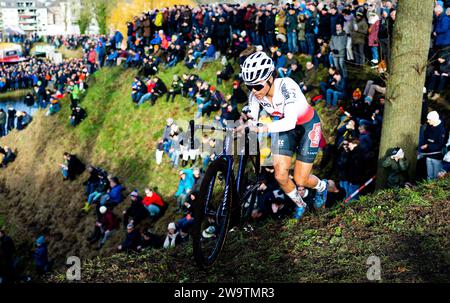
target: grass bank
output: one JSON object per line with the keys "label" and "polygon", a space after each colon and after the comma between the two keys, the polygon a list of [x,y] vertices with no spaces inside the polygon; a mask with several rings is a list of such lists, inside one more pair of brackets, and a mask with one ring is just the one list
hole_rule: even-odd
{"label": "grass bank", "polygon": [[[307,216],[300,223],[295,220],[286,220],[282,222],[271,221],[256,227],[254,232],[249,233],[238,231],[230,234],[219,262],[210,271],[200,271],[195,267],[190,244],[169,251],[155,250],[140,254],[119,254],[106,258],[97,258],[83,262],[82,269],[82,282],[265,282],[368,282],[367,275],[368,268],[367,259],[372,256],[379,258],[381,267],[381,282],[450,282],[450,241],[448,237],[450,230],[449,223],[450,203],[450,178],[432,183],[424,183],[413,189],[385,190],[370,196],[362,197],[361,200],[344,208],[337,206],[332,210]],[[51,276],[48,281],[65,282],[65,277],[62,273]]]}

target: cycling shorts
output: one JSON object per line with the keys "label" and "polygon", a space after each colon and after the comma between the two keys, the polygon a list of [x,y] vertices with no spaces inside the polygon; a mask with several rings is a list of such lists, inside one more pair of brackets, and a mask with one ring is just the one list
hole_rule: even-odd
{"label": "cycling shorts", "polygon": [[293,129],[285,132],[275,133],[271,134],[272,138],[271,147],[272,153],[276,155],[283,155],[291,157],[296,153],[296,159],[302,162],[313,163],[318,152],[320,143],[322,136],[321,122],[319,117],[315,111],[313,118],[308,122],[297,126]]}

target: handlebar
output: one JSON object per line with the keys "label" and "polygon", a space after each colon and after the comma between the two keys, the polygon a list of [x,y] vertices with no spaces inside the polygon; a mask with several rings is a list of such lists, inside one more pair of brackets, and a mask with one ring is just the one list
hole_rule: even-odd
{"label": "handlebar", "polygon": [[[189,125],[190,123],[190,134],[191,144],[191,148],[194,149],[194,137],[195,129],[210,130],[218,130],[223,132],[227,132],[234,131],[236,127],[220,127],[205,125],[195,125],[195,121],[194,120],[190,120]],[[244,130],[245,134],[246,139],[247,138],[250,131],[250,129],[247,125]]]}

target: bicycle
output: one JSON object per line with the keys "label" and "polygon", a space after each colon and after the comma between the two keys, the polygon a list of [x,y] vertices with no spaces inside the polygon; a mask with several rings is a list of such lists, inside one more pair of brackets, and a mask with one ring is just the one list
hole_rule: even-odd
{"label": "bicycle", "polygon": [[[234,149],[232,143],[236,137],[233,128],[219,128],[208,126],[201,126],[201,130],[218,130],[226,133],[223,151],[209,164],[200,188],[199,201],[194,209],[194,223],[192,232],[194,257],[197,264],[200,268],[207,268],[213,265],[217,259],[223,247],[231,225],[242,225],[251,217],[256,201],[256,192],[261,184],[259,180],[260,168],[260,158],[259,145],[256,139],[256,155],[249,155],[249,128],[245,128],[245,138],[244,149],[238,157],[236,176],[233,167],[236,163]],[[190,120],[191,134],[191,145],[193,145],[194,129],[194,122]],[[246,165],[251,163],[250,170]]]}

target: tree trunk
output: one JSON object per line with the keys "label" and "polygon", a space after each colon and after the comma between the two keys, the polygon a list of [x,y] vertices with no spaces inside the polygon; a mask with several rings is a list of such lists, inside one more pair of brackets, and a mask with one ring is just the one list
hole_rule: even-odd
{"label": "tree trunk", "polygon": [[[419,136],[423,92],[431,34],[434,0],[399,0],[396,20],[394,26],[391,60],[391,68],[387,83],[387,88],[379,155],[379,161],[383,158],[388,148],[399,147],[403,149],[406,157],[410,162],[409,177],[414,179],[417,159],[416,154]],[[386,180],[386,173],[379,163],[377,177],[377,188],[384,187]]]}

